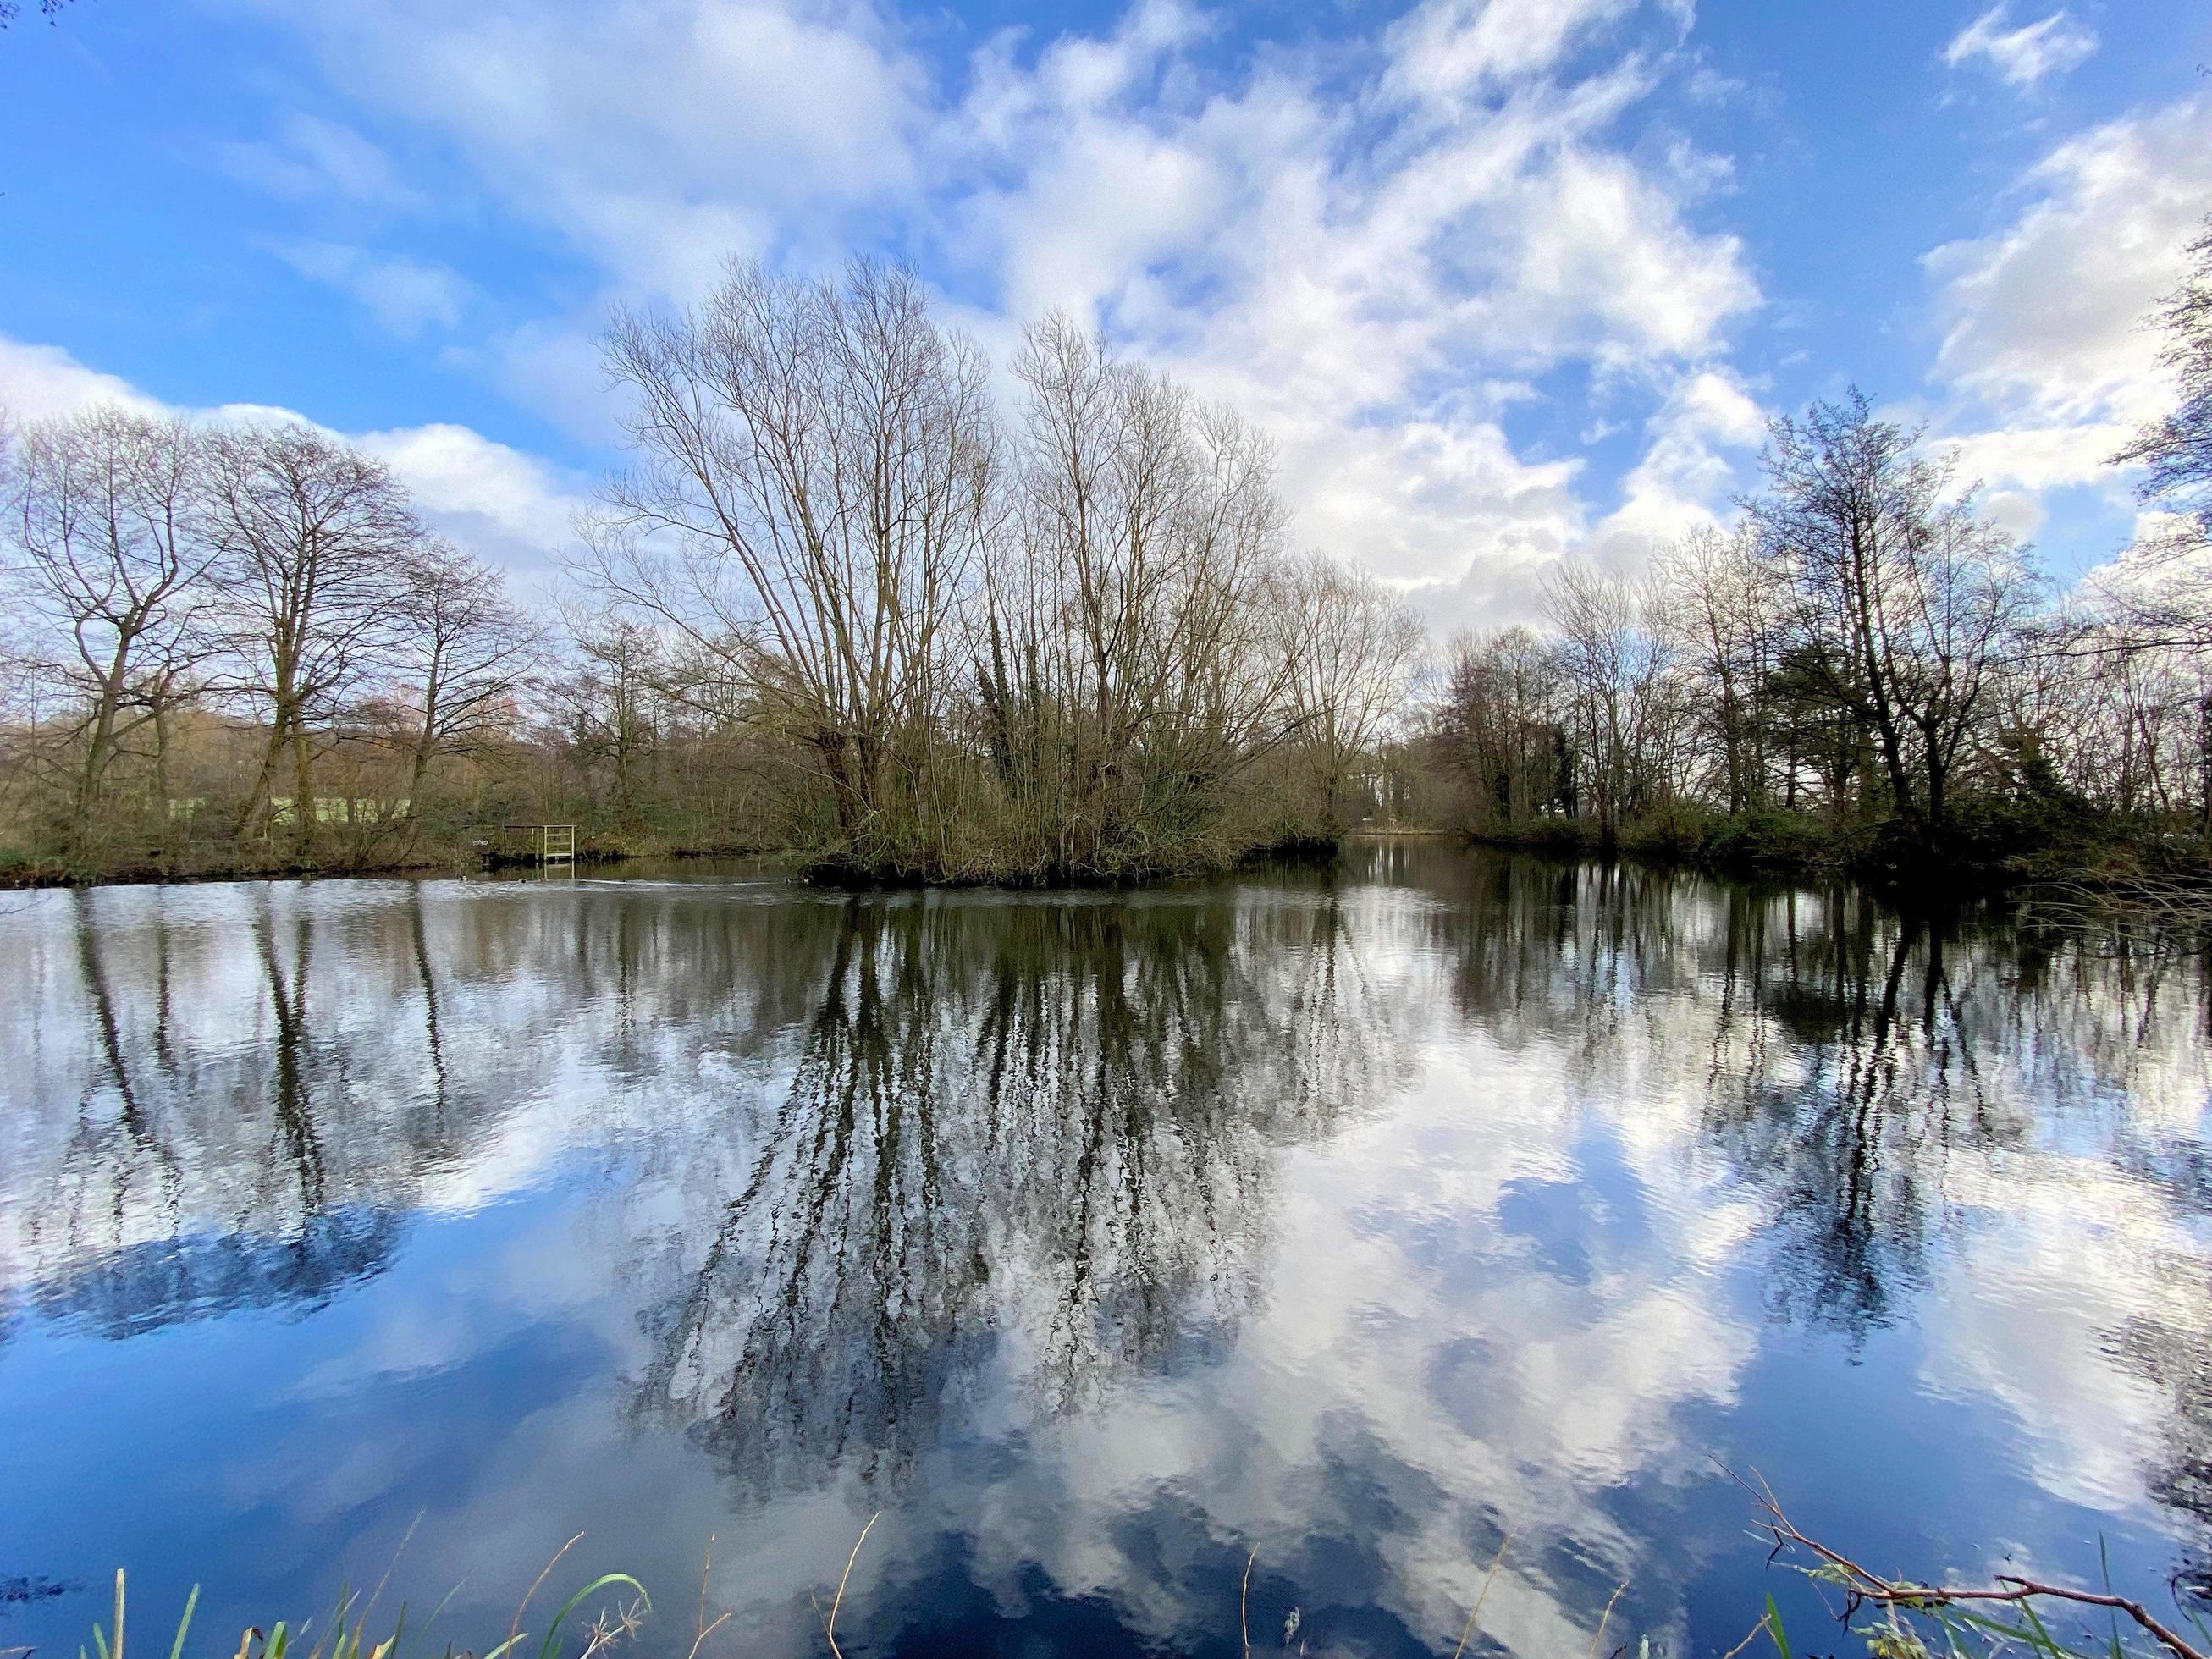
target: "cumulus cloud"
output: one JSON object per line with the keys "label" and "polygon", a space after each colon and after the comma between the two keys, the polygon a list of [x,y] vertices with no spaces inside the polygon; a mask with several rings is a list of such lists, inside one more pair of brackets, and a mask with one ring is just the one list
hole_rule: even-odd
{"label": "cumulus cloud", "polygon": [[1623,574],[1638,569],[1656,549],[1695,528],[1717,523],[1739,480],[1740,464],[1765,435],[1765,412],[1741,382],[1725,370],[1708,367],[1686,374],[1673,387],[1662,407],[1645,424],[1646,447],[1623,480],[1623,502],[1594,528],[1589,550],[1601,564]]}
{"label": "cumulus cloud", "polygon": [[764,0],[703,0],[680,4],[458,9],[431,0],[371,0],[347,8],[280,6],[270,2],[271,20],[302,31],[333,81],[388,116],[418,123],[444,138],[507,208],[571,240],[620,277],[659,292],[690,293],[713,278],[725,257],[812,240],[847,210],[883,204],[912,189],[920,70],[866,5],[786,6]]}
{"label": "cumulus cloud", "polygon": [[[1420,0],[1380,33],[1308,49],[1223,52],[1224,20],[1183,0],[1134,0],[1100,27],[1005,31],[969,48],[882,0],[678,0],[469,9],[409,0],[307,9],[247,0],[306,46],[352,114],[284,115],[260,142],[224,146],[222,165],[258,188],[305,205],[428,206],[392,155],[440,155],[475,201],[566,246],[584,273],[547,317],[498,316],[494,297],[447,265],[339,240],[291,240],[279,248],[297,269],[351,295],[398,337],[436,337],[442,361],[471,368],[594,443],[611,441],[590,318],[611,299],[686,301],[738,254],[818,270],[855,246],[914,256],[939,283],[950,312],[1003,362],[1024,318],[1060,307],[1251,416],[1276,436],[1301,534],[1472,621],[1523,609],[1538,569],[1574,549],[1621,566],[1726,500],[1750,428],[1716,389],[1748,396],[1729,359],[1733,328],[1763,301],[1747,249],[1702,210],[1730,170],[1653,113],[1664,88],[1697,93],[1711,75],[1680,46],[1693,15],[1684,0]],[[2109,438],[2163,397],[2151,339],[2136,326],[2212,185],[2212,100],[2200,99],[2112,122],[2060,143],[2006,198],[2008,223],[1930,253],[1948,429],[1980,473],[2021,496],[2100,477]],[[1595,371],[1588,429],[1644,428],[1646,447],[1611,498],[1607,474],[1516,447],[1504,420],[1510,402],[1563,363]],[[2036,15],[1985,9],[1943,48],[1944,61],[2033,88],[2082,60],[2095,40],[2067,9]]]}
{"label": "cumulus cloud", "polygon": [[2124,422],[2091,422],[2078,425],[2011,428],[1944,438],[1940,446],[1949,452],[1961,482],[1978,482],[1992,486],[2014,485],[2033,492],[2112,480],[2112,457],[2132,434],[2134,428]]}
{"label": "cumulus cloud", "polygon": [[[994,134],[994,184],[969,191],[955,211],[980,281],[1001,274],[1003,309],[1016,315],[1057,302],[1103,323],[1140,353],[1255,416],[1276,437],[1302,535],[1409,586],[1443,626],[1528,611],[1538,572],[1584,533],[1576,461],[1524,459],[1506,438],[1500,414],[1529,375],[1577,356],[1634,375],[1711,354],[1759,295],[1739,242],[1692,227],[1686,199],[1711,171],[1644,167],[1617,149],[1614,129],[1655,84],[1646,64],[1626,59],[1568,82],[1550,76],[1577,33],[1632,9],[1595,5],[1539,43],[1531,11],[1432,5],[1389,34],[1370,76],[1348,105],[1284,72],[1176,103],[1168,61],[1173,40],[1124,32],[1109,41],[1115,67],[1070,76],[1053,48],[1030,73],[999,61],[978,81],[969,131]],[[1481,106],[1407,89],[1462,32],[1468,76],[1499,94]]]}
{"label": "cumulus cloud", "polygon": [[119,378],[89,368],[58,346],[15,341],[0,335],[0,414],[18,422],[67,417],[97,404],[115,404],[148,413],[161,413],[164,406]]}
{"label": "cumulus cloud", "polygon": [[[434,423],[350,434],[335,432],[386,463],[403,483],[432,528],[495,565],[530,577],[549,574],[572,539],[574,519],[586,495],[586,483],[536,457],[454,423]],[[0,410],[16,421],[64,417],[100,404],[117,404],[149,414],[172,413],[212,419],[299,422],[328,432],[333,429],[290,409],[234,403],[210,409],[178,408],[148,395],[122,378],[88,368],[59,348],[0,337]]]}
{"label": "cumulus cloud", "polygon": [[608,386],[597,337],[599,322],[592,317],[532,320],[482,343],[449,345],[443,355],[447,360],[484,374],[520,404],[541,410],[565,431],[585,441],[611,452],[624,441],[621,406]]}
{"label": "cumulus cloud", "polygon": [[1638,0],[1425,0],[1393,27],[1387,40],[1392,58],[1389,85],[1419,100],[1448,106],[1515,79],[1551,70],[1579,41],[1602,24],[1616,21],[1634,9]]}
{"label": "cumulus cloud", "polygon": [[366,433],[356,440],[362,448],[386,462],[406,485],[424,515],[459,544],[512,570],[548,571],[570,542],[583,491],[580,482],[565,477],[544,461],[458,424],[434,424]]}
{"label": "cumulus cloud", "polygon": [[1750,307],[1759,296],[1736,237],[1700,234],[1686,224],[1680,204],[1664,186],[1618,155],[1575,149],[1516,182],[1516,238],[1504,284],[1490,309],[1502,329],[1553,348],[1577,344],[1602,365],[1694,356],[1711,347],[1726,319]]}
{"label": "cumulus cloud", "polygon": [[2099,41],[2094,33],[2074,19],[2063,8],[2034,22],[2009,27],[2010,0],[2000,0],[1949,40],[1941,56],[1953,69],[1979,61],[2009,85],[2030,88],[2047,75],[2066,72],[2094,53]]}
{"label": "cumulus cloud", "polygon": [[1986,236],[1944,245],[1926,258],[1943,332],[1934,374],[1955,401],[1946,423],[1961,475],[1992,486],[1991,504],[2016,534],[2031,532],[2042,520],[2041,492],[2089,484],[2122,490],[2127,480],[2109,460],[2136,424],[2169,406],[2172,384],[2158,360],[2160,339],[2143,319],[2184,273],[2183,249],[2212,197],[2212,99],[2201,96],[2106,124],[2064,140],[2033,166],[2014,188],[2011,221]]}
{"label": "cumulus cloud", "polygon": [[1984,398],[2078,420],[2114,413],[2136,420],[2162,406],[2169,388],[2156,362],[2158,338],[2141,325],[2158,296],[2175,286],[2183,270],[2182,249],[2212,197],[2212,98],[2201,97],[2094,128],[2059,145],[2030,170],[2019,189],[2024,204],[2010,224],[1990,236],[1940,246],[1928,258],[1946,328],[1936,365],[1938,374]]}
{"label": "cumulus cloud", "polygon": [[[1597,362],[1619,387],[1667,383],[1686,365],[1725,351],[1727,328],[1760,298],[1741,243],[1696,223],[1693,203],[1726,168],[1682,143],[1638,146],[1634,113],[1667,77],[1686,9],[1635,0],[1425,0],[1380,36],[1315,58],[1213,52],[1218,20],[1179,0],[1138,0],[1103,30],[1000,33],[964,55],[929,53],[911,30],[858,0],[794,8],[775,0],[680,0],[615,10],[562,3],[523,14],[458,11],[422,0],[375,0],[349,9],[265,8],[275,24],[301,32],[333,82],[378,117],[424,132],[471,170],[483,198],[555,233],[592,265],[605,295],[684,301],[736,253],[818,268],[850,246],[893,246],[921,257],[961,320],[1003,360],[1022,319],[1055,307],[1101,325],[1132,351],[1234,403],[1276,434],[1302,534],[1401,582],[1449,586],[1480,557],[1542,561],[1581,532],[1571,465],[1518,456],[1498,419],[1511,386],[1571,357]],[[574,330],[550,321],[510,330],[509,344],[468,348],[502,383],[568,404],[587,379]],[[449,288],[377,268],[387,325],[441,326],[460,303]],[[368,288],[369,267],[330,257],[331,282]]]}

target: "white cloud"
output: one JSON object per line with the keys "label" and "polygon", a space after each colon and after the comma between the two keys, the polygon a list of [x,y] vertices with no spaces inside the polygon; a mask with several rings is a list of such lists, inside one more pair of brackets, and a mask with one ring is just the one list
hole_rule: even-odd
{"label": "white cloud", "polygon": [[149,413],[161,412],[162,405],[118,377],[88,368],[60,347],[15,341],[0,335],[0,411],[14,421],[25,422],[67,417],[99,403],[118,404]]}
{"label": "white cloud", "polygon": [[413,338],[431,329],[449,330],[458,325],[474,289],[462,276],[447,267],[401,256],[378,255],[362,248],[330,242],[297,241],[278,245],[273,251],[301,274],[335,288],[362,303],[385,331],[403,338]]}
{"label": "white cloud", "polygon": [[2027,202],[2010,225],[1990,237],[1939,246],[1928,258],[1946,328],[1936,366],[1938,374],[1994,402],[2016,402],[2047,414],[2080,419],[2111,415],[2136,420],[2162,406],[2168,386],[2156,363],[2158,338],[2142,324],[2158,295],[2176,285],[2183,269],[2182,248],[2212,198],[2212,97],[2201,97],[2100,126],[2064,142],[2032,168],[2020,187]]}
{"label": "white cloud", "polygon": [[1255,417],[1276,438],[1301,538],[1357,558],[1389,580],[1418,585],[1441,625],[1528,612],[1537,572],[1583,533],[1575,462],[1522,460],[1498,419],[1518,379],[1579,355],[1634,375],[1717,349],[1727,323],[1759,299],[1738,242],[1692,228],[1682,197],[1713,177],[1678,149],[1651,172],[1609,147],[1609,130],[1654,84],[1644,65],[1626,62],[1567,86],[1527,82],[1483,109],[1425,106],[1411,120],[1402,115],[1407,53],[1435,49],[1452,27],[1476,31],[1467,52],[1493,66],[1550,67],[1559,48],[1508,47],[1498,30],[1520,12],[1437,8],[1410,20],[1350,106],[1284,72],[1181,103],[1153,95],[1170,47],[1130,29],[1095,47],[1113,56],[1079,77],[1062,71],[1058,46],[1024,75],[1000,52],[981,67],[961,131],[989,136],[989,154],[962,158],[1001,182],[970,191],[951,209],[957,240],[982,282],[999,275],[1006,311],[1019,315],[1056,303],[1103,319],[1137,351]]}
{"label": "white cloud", "polygon": [[543,411],[563,430],[586,442],[611,452],[624,441],[618,395],[608,386],[596,334],[600,324],[596,318],[530,321],[481,345],[449,345],[442,355],[449,362],[483,373],[520,404]]}
{"label": "white cloud", "polygon": [[2115,482],[2111,458],[2134,433],[2128,423],[2089,422],[2082,424],[2012,428],[1946,438],[1941,446],[1951,453],[1961,482],[2017,486],[2033,492],[2088,483]]}
{"label": "white cloud", "polygon": [[362,447],[386,462],[406,486],[426,517],[458,544],[512,570],[549,571],[573,538],[573,525],[584,493],[579,482],[565,477],[542,459],[485,437],[469,428],[447,422],[362,434],[357,440]]}
{"label": "white cloud", "polygon": [[1340,430],[1314,420],[1291,426],[1281,442],[1286,483],[1303,503],[1297,526],[1301,538],[1327,549],[1355,549],[1369,567],[1389,580],[1410,582],[1465,574],[1474,585],[1462,589],[1468,604],[1437,599],[1435,606],[1450,623],[1503,607],[1518,611],[1540,567],[1579,538],[1583,513],[1572,487],[1583,464],[1575,459],[1532,463],[1521,460],[1496,422],[1419,422]]}
{"label": "white cloud", "polygon": [[[1484,620],[1518,607],[1544,562],[1583,546],[1612,563],[1717,509],[1740,462],[1741,419],[1681,400],[1742,385],[1727,363],[1730,329],[1762,301],[1746,247],[1697,213],[1729,166],[1640,116],[1656,90],[1702,72],[1677,46],[1691,8],[1663,0],[1423,0],[1377,36],[1302,52],[1218,52],[1219,20],[1180,0],[1138,0],[1101,31],[1005,32],[963,58],[871,0],[665,0],[464,9],[416,0],[305,9],[252,0],[276,26],[302,36],[335,87],[413,153],[450,156],[475,197],[565,240],[588,268],[555,315],[463,338],[490,307],[452,269],[334,240],[286,243],[295,266],[356,296],[394,334],[441,333],[441,349],[598,442],[610,437],[586,314],[612,298],[688,299],[735,252],[817,267],[855,245],[908,250],[941,281],[953,313],[1003,360],[1020,319],[1054,306],[1101,321],[1132,350],[1237,405],[1276,435],[1302,536]],[[1973,469],[2017,497],[2100,477],[2111,431],[2156,407],[2165,393],[2140,314],[2176,272],[2175,252],[2212,189],[2212,99],[2114,121],[2061,143],[2012,192],[2009,224],[1929,256],[1943,337],[1935,374]],[[264,143],[226,146],[224,165],[260,187],[296,201],[423,206],[381,148],[321,113],[284,117]],[[1517,452],[1503,420],[1508,401],[1562,363],[1589,367],[1601,390],[1577,426],[1647,424],[1647,447],[1603,517],[1577,463]],[[1942,56],[2032,87],[2081,60],[2095,41],[2068,10],[2020,16],[1999,4],[1961,29]]]}
{"label": "white cloud", "polygon": [[911,193],[918,71],[865,5],[785,6],[765,0],[697,0],[697,3],[456,8],[432,0],[367,0],[347,7],[267,6],[272,21],[302,31],[337,84],[381,110],[440,133],[509,209],[570,239],[622,278],[659,292],[691,293],[714,276],[725,256],[801,243],[841,211]]}
{"label": "white cloud", "polygon": [[2042,498],[2046,492],[2087,485],[2100,487],[2118,503],[2132,495],[2129,470],[2115,465],[2112,458],[2136,431],[2127,422],[2089,421],[2073,425],[2024,425],[1942,437],[1934,445],[1953,461],[1955,488],[1981,487],[1979,512],[2018,542],[2032,542],[2049,516]]}
{"label": "white cloud", "polygon": [[1953,429],[1960,472],[1999,488],[2014,529],[2032,529],[2041,514],[2026,497],[2069,485],[2126,483],[2108,459],[2135,425],[2167,407],[2173,388],[2158,358],[2160,338],[2143,319],[2184,273],[2183,248],[2212,198],[2212,97],[2202,96],[2106,124],[2067,139],[2030,169],[2013,195],[2021,204],[2009,223],[1986,237],[1947,244],[1927,256],[1943,332],[1934,374],[1957,402],[1943,423]]}
{"label": "white cloud", "polygon": [[1623,481],[1623,503],[1594,528],[1588,548],[1591,556],[1616,572],[1633,572],[1660,546],[1699,526],[1716,524],[1738,483],[1738,464],[1765,435],[1765,413],[1745,388],[1726,371],[1708,368],[1684,375],[1646,425],[1647,446]]}
{"label": "white cloud", "polygon": [[1690,229],[1666,189],[1619,155],[1577,149],[1565,152],[1550,169],[1518,180],[1513,220],[1520,230],[1505,286],[1490,307],[1498,326],[1525,339],[1577,344],[1601,362],[1692,356],[1711,347],[1723,322],[1755,304],[1758,295],[1735,237],[1704,235]]}
{"label": "white cloud", "polygon": [[2008,85],[2030,88],[2048,74],[2065,72],[2086,60],[2097,49],[2097,37],[2088,28],[2075,21],[2063,8],[2034,22],[2009,27],[2010,0],[2000,0],[1953,38],[1942,52],[1942,61],[1954,69],[1980,58]]}
{"label": "white cloud", "polygon": [[416,209],[427,204],[425,196],[401,180],[386,152],[348,126],[323,118],[295,112],[284,117],[273,140],[264,142],[228,142],[216,146],[217,160],[232,176],[282,198],[296,201],[344,201],[395,209]]}
{"label": "white cloud", "polygon": [[[526,575],[548,574],[571,540],[573,525],[587,486],[540,459],[453,423],[431,424],[343,435],[389,465],[433,528],[494,564]],[[149,413],[173,413],[223,420],[292,421],[332,430],[291,409],[236,403],[211,409],[178,409],[145,394],[123,379],[88,368],[58,348],[0,337],[0,410],[16,421],[64,417],[102,403],[118,404]]]}
{"label": "white cloud", "polygon": [[[1258,56],[1226,69],[1206,48],[1215,21],[1178,0],[1140,0],[1101,33],[1002,34],[947,70],[867,5],[841,0],[799,9],[763,0],[678,0],[611,10],[569,3],[494,15],[404,0],[339,9],[267,8],[272,21],[302,32],[335,82],[387,118],[415,123],[464,161],[489,198],[557,232],[599,269],[605,295],[688,299],[735,252],[817,266],[854,244],[911,247],[959,301],[953,312],[1003,359],[1019,319],[1054,307],[1103,322],[1133,351],[1233,402],[1277,436],[1302,535],[1402,582],[1454,582],[1479,556],[1540,562],[1581,532],[1572,465],[1518,457],[1498,422],[1504,385],[1587,356],[1624,387],[1659,380],[1722,350],[1728,325],[1759,301],[1741,245],[1693,224],[1687,206],[1727,169],[1678,142],[1632,150],[1621,125],[1670,70],[1639,45],[1670,46],[1686,10],[1626,0],[1430,0],[1379,39],[1315,58]],[[498,379],[572,408],[591,375],[574,330],[554,322],[512,331],[507,345],[469,349]],[[424,327],[453,308],[443,289],[410,287],[386,304]],[[349,264],[333,261],[333,281],[362,281]]]}
{"label": "white cloud", "polygon": [[1394,59],[1389,80],[1393,88],[1424,100],[1446,105],[1514,80],[1550,71],[1584,35],[1633,11],[1638,0],[1425,0],[1391,28],[1385,42]]}

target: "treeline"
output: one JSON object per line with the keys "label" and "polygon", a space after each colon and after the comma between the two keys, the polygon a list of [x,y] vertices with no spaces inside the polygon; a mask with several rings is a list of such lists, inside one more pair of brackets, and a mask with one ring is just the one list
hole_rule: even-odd
{"label": "treeline", "polygon": [[504,720],[536,640],[493,573],[425,530],[386,468],[331,437],[299,425],[208,426],[104,408],[7,434],[6,755],[0,775],[9,854],[15,864],[86,876],[143,864],[167,866],[190,845],[251,849],[240,862],[276,866],[375,856],[444,758],[474,746]]}
{"label": "treeline", "polygon": [[1320,843],[1375,817],[1510,838],[1794,861],[1831,857],[1891,869],[2202,857],[2212,801],[2212,230],[2192,245],[2193,276],[2160,314],[2181,398],[2124,453],[2143,468],[2147,533],[2106,576],[2061,597],[1937,450],[1852,396],[1778,422],[1736,524],[1691,535],[1634,580],[1563,562],[1547,584],[1547,624],[1465,637],[1432,664],[1406,603],[1369,577],[1292,544],[1265,435],[1057,317],[1028,328],[1000,385],[975,344],[937,320],[911,274],[860,261],[824,281],[738,266],[694,312],[616,316],[604,352],[623,396],[632,459],[584,518],[557,607],[520,605],[496,571],[432,533],[386,467],[331,434],[296,424],[164,419],[112,408],[1,434],[0,861],[18,878],[392,866],[465,859],[513,824],[576,823],[596,851],[796,849],[823,869],[873,878],[1028,881],[1131,878],[1218,867],[1258,848]]}
{"label": "treeline", "polygon": [[2108,573],[2063,598],[1922,435],[1877,417],[1860,394],[1771,424],[1760,491],[1741,500],[1736,526],[1690,535],[1632,581],[1563,565],[1547,585],[1545,629],[1511,628],[1457,641],[1446,664],[1428,744],[1436,765],[1455,782],[1455,819],[1478,836],[1791,861],[1826,856],[1896,871],[2201,860],[2212,825],[2212,229],[2193,244],[2194,275],[2159,315],[2181,395],[2172,413],[2145,428],[2119,458],[2144,465],[2147,533]]}
{"label": "treeline", "polygon": [[496,571],[431,533],[387,467],[331,434],[293,423],[193,423],[110,408],[12,433],[6,453],[9,636],[0,841],[18,875],[382,867],[463,857],[505,823],[575,822],[601,850],[786,848],[866,877],[1022,880],[1134,877],[1218,866],[1260,845],[1329,841],[1377,806],[1377,744],[1402,709],[1423,636],[1404,605],[1370,579],[1289,544],[1269,444],[1251,427],[1055,319],[1031,328],[1012,369],[1024,395],[1011,424],[1001,417],[976,349],[935,321],[911,275],[858,262],[836,282],[800,282],[741,268],[693,315],[617,317],[606,343],[611,372],[630,389],[635,459],[589,518],[557,617],[518,604]]}

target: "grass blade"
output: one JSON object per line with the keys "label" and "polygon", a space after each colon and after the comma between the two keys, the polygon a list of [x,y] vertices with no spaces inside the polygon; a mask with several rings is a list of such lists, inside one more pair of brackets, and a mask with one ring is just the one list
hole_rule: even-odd
{"label": "grass blade", "polygon": [[170,1659],[180,1659],[194,1612],[200,1587],[197,1583],[189,1593],[173,1644]]}
{"label": "grass blade", "polygon": [[573,1594],[562,1606],[553,1619],[540,1648],[540,1659],[553,1659],[557,1651],[559,1633],[567,1617],[586,1598],[601,1589],[612,1585],[624,1585],[634,1590],[649,1612],[651,1605],[649,1597],[638,1580],[626,1573],[609,1572],[593,1580]]}

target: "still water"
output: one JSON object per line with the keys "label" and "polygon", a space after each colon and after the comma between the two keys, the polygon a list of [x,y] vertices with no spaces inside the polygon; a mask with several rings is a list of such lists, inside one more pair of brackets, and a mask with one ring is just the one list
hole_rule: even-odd
{"label": "still water", "polygon": [[823,1613],[868,1517],[837,1626],[848,1655],[1237,1653],[1245,1563],[1253,1645],[1323,1654],[1449,1654],[1504,1537],[1512,1536],[1468,1651],[1583,1656],[1618,1586],[1604,1647],[1711,1655],[1742,1638],[1772,1592],[1806,1651],[1850,1649],[1805,1583],[1765,1563],[1735,1471],[1764,1475],[1806,1530],[1898,1573],[2101,1575],[2170,1607],[2212,1560],[2212,1148],[2204,962],[2136,938],[1987,913],[1919,922],[1850,889],[1763,888],[1398,842],[1355,845],[1337,864],[1122,895],[830,895],[755,871],[690,867],[650,878],[142,886],[0,901],[0,1644],[73,1653],[125,1566],[141,1645],[198,1581],[204,1644],[378,1579],[422,1613],[459,1583],[429,1634],[489,1646],[545,1558],[581,1531],[555,1583],[623,1567],[656,1593],[647,1650],[689,1647],[709,1536],[715,1653],[823,1655]]}

